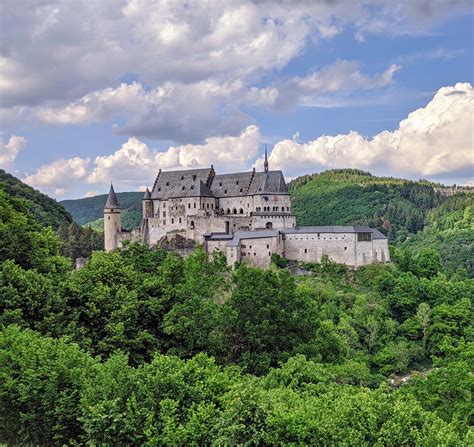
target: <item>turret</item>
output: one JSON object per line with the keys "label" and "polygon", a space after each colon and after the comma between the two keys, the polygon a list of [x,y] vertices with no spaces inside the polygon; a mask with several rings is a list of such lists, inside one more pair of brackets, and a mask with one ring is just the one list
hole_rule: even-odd
{"label": "turret", "polygon": [[145,192],[144,196],[142,200],[142,213],[143,219],[153,217],[153,202],[151,198],[151,194],[148,188],[147,188]]}
{"label": "turret", "polygon": [[265,144],[265,152],[264,169],[264,173],[267,174],[269,169],[268,159],[267,154],[267,147]]}
{"label": "turret", "polygon": [[107,200],[104,209],[104,245],[105,251],[111,251],[116,249],[118,245],[118,235],[121,231],[121,209],[112,184],[111,184]]}

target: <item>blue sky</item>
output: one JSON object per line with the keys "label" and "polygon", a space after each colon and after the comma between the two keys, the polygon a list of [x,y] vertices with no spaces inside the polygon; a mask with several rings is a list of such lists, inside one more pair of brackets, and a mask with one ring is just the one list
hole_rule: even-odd
{"label": "blue sky", "polygon": [[0,89],[0,166],[41,190],[59,199],[104,193],[112,179],[118,190],[137,190],[151,184],[158,169],[180,169],[213,164],[221,173],[260,167],[263,144],[269,144],[271,168],[283,170],[288,178],[332,168],[356,167],[378,174],[473,185],[472,79],[473,75],[473,16],[468,3],[459,0],[365,1],[226,2],[218,1],[200,2],[118,1],[84,2],[77,0],[74,10],[67,2],[27,2],[29,8],[21,8],[17,2],[4,2],[2,14]]}

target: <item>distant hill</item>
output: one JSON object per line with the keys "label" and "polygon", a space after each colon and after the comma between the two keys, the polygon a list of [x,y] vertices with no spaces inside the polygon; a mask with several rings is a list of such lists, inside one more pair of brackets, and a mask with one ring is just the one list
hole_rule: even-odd
{"label": "distant hill", "polygon": [[73,218],[70,213],[65,210],[64,207],[55,200],[27,185],[17,178],[1,169],[0,170],[0,189],[4,190],[6,193],[16,197],[20,197],[26,201],[28,211],[38,223],[45,227],[49,226],[56,230],[66,227],[73,222]]}
{"label": "distant hill", "polygon": [[[103,221],[95,222],[103,218],[103,209],[107,198],[107,194],[86,198],[71,200],[66,200],[59,202],[72,216],[75,221],[81,225],[91,224],[94,229],[100,229]],[[122,210],[122,226],[126,229],[132,229],[140,226],[141,216],[141,203],[144,192],[123,192],[117,194]]]}
{"label": "distant hill", "polygon": [[384,232],[392,242],[404,240],[409,233],[415,233],[423,229],[427,213],[444,201],[446,197],[440,192],[435,191],[434,184],[426,181],[416,181],[386,177],[376,177],[367,172],[351,169],[333,170],[297,178],[289,183],[289,189],[292,196],[293,209],[299,225],[331,225],[365,224],[374,226]]}
{"label": "distant hill", "polygon": [[55,200],[29,186],[24,183],[19,179],[0,169],[0,190],[5,192],[10,196],[21,199],[25,205],[28,216],[38,223],[42,227],[51,227],[59,236],[63,240],[62,254],[70,257],[74,259],[78,257],[85,257],[89,256],[92,250],[99,250],[103,248],[103,237],[94,231],[84,229],[77,225],[70,213],[59,203]]}

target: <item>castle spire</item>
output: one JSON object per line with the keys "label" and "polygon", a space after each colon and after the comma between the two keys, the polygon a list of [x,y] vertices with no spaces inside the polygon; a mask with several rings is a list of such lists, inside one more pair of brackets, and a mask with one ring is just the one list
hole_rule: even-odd
{"label": "castle spire", "polygon": [[268,173],[268,167],[269,169],[268,162],[267,150],[267,146],[265,143],[265,155],[264,168],[264,172],[265,174]]}
{"label": "castle spire", "polygon": [[111,183],[107,200],[105,206],[105,208],[110,209],[115,208],[120,209],[120,205],[113,187],[113,184]]}

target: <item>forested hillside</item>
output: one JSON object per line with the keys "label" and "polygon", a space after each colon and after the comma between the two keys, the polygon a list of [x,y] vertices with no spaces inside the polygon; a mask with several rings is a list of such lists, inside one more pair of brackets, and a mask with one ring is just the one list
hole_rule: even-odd
{"label": "forested hillside", "polygon": [[440,205],[427,213],[426,220],[426,225],[423,230],[415,235],[410,235],[402,246],[415,252],[425,247],[432,247],[440,253],[443,266],[448,272],[453,272],[460,268],[465,269],[470,277],[474,276],[474,194],[459,194],[448,198]]}
{"label": "forested hillside", "polygon": [[[4,235],[8,238],[8,230],[15,221],[25,219],[27,224],[34,231],[39,228],[51,228],[62,239],[61,250],[62,254],[69,257],[73,260],[78,257],[88,257],[93,250],[103,250],[103,237],[91,229],[84,229],[74,222],[72,217],[60,203],[25,184],[20,180],[0,169],[0,193],[3,193],[4,201],[0,210],[6,212],[7,204],[14,210],[20,211],[24,218],[20,218],[18,213],[11,217],[11,223],[7,224],[6,220],[0,222],[3,226]],[[8,219],[4,214],[3,218]]]}
{"label": "forested hillside", "polygon": [[[86,266],[76,272],[60,252],[61,240],[49,229],[45,229],[31,218],[25,202],[0,190],[0,407],[2,416],[0,443],[15,445],[369,445],[469,446],[474,442],[469,428],[473,421],[473,318],[474,280],[443,268],[438,254],[434,249],[393,250],[393,265],[374,264],[354,271],[325,259],[320,265],[307,265],[308,277],[294,277],[274,264],[268,272],[242,265],[230,272],[222,255],[209,260],[201,248],[185,259],[175,253],[149,249],[137,244],[128,244],[113,253],[95,252]],[[466,224],[470,217],[450,217],[461,205],[455,202],[431,218],[444,228]]]}
{"label": "forested hillside", "polygon": [[289,187],[293,201],[293,209],[299,225],[332,225],[365,224],[374,226],[388,235],[390,242],[403,241],[409,233],[415,233],[423,229],[427,213],[441,203],[444,198],[433,189],[434,185],[428,182],[420,181],[415,182],[402,179],[379,177],[374,176],[367,172],[350,169],[341,169],[300,177],[290,182]]}
{"label": "forested hillside", "polygon": [[[107,199],[107,194],[92,197],[73,200],[65,200],[60,202],[63,207],[70,213],[75,221],[80,225],[91,224],[97,230],[102,229],[103,221],[94,222],[103,218],[103,211],[105,203]],[[122,226],[126,229],[132,229],[139,226],[141,219],[141,201],[143,196],[143,192],[122,192],[124,193],[116,193],[122,209]]]}

